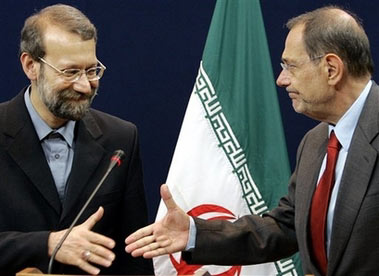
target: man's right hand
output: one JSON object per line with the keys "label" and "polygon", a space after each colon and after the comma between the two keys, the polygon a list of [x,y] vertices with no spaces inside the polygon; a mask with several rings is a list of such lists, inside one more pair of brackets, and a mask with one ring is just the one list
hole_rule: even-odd
{"label": "man's right hand", "polygon": [[125,242],[127,246],[124,249],[134,257],[142,256],[145,258],[151,258],[162,255],[182,251],[185,249],[188,240],[190,220],[188,215],[181,209],[177,206],[166,184],[161,185],[161,196],[167,208],[167,213],[161,220],[138,230],[126,238]]}
{"label": "man's right hand", "polygon": [[[76,266],[80,268],[84,271],[92,275],[99,274],[100,270],[91,264],[101,265],[105,267],[109,267],[115,258],[115,254],[111,250],[115,245],[115,241],[107,237],[91,231],[95,224],[102,218],[104,211],[105,210],[101,207],[83,223],[73,228],[72,232],[69,234],[56,255],[55,260],[62,263]],[[67,229],[57,232],[51,232],[48,241],[48,253],[50,257],[54,249],[67,230]]]}

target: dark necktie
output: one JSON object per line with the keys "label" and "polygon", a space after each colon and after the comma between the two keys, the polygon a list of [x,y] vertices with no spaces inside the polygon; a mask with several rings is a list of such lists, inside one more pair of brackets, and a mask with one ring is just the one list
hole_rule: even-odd
{"label": "dark necktie", "polygon": [[339,151],[341,146],[336,137],[334,131],[332,131],[329,140],[328,144],[326,168],[315,191],[312,199],[310,215],[310,235],[312,246],[314,260],[323,275],[326,275],[327,267],[327,258],[325,244],[327,212],[331,194],[335,180],[335,169]]}
{"label": "dark necktie", "polygon": [[49,139],[64,139],[62,135],[58,132],[53,132],[53,131],[49,133],[46,138]]}

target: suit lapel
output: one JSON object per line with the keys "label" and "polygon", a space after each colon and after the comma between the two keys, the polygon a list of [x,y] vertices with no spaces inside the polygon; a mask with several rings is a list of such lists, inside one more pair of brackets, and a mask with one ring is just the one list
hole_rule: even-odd
{"label": "suit lapel", "polygon": [[101,131],[89,112],[82,120],[77,122],[76,136],[74,154],[74,158],[70,175],[69,180],[67,184],[67,188],[61,221],[68,215],[72,215],[72,211],[82,207],[83,206],[78,206],[80,197],[86,189],[92,190],[97,183],[94,182],[89,186],[90,181],[97,169],[106,152],[104,148],[95,140],[102,135]]}
{"label": "suit lapel", "polygon": [[10,101],[7,107],[5,122],[5,133],[11,137],[8,149],[8,153],[24,172],[31,182],[41,194],[44,199],[49,203],[59,216],[61,209],[61,205],[51,172],[45,157],[37,135],[24,103],[23,97],[25,89],[20,94]]}
{"label": "suit lapel", "polygon": [[354,133],[345,166],[336,203],[333,224],[330,249],[329,270],[329,274],[333,275],[337,265],[341,258],[346,247],[355,223],[356,218],[368,187],[372,172],[377,159],[377,153],[370,143],[378,133],[378,126],[379,88],[374,82],[368,97]]}
{"label": "suit lapel", "polygon": [[[309,163],[304,165],[307,166],[313,170],[313,174],[305,176],[307,178],[303,179],[306,181],[307,185],[304,186],[306,190],[304,200],[303,198],[306,212],[305,217],[306,221],[305,221],[304,225],[308,226],[309,217],[309,213],[313,194],[316,188],[320,170],[321,168],[322,162],[325,156],[328,138],[327,133],[327,128],[323,133],[324,135],[319,136],[312,147],[317,149],[313,154],[311,150],[306,150],[313,155],[303,159],[305,159]],[[309,172],[311,170],[305,170]]]}
{"label": "suit lapel", "polygon": [[305,246],[305,252],[309,252],[308,254],[304,254],[304,258],[307,258],[306,263],[313,264],[311,258],[311,249],[308,238],[308,233],[309,213],[312,199],[316,186],[323,158],[325,157],[328,138],[328,125],[322,122],[312,134],[312,138],[305,142],[306,146],[302,149],[301,158],[298,162],[298,167],[296,201],[299,223],[296,224],[301,228],[296,230],[299,232],[298,237]]}

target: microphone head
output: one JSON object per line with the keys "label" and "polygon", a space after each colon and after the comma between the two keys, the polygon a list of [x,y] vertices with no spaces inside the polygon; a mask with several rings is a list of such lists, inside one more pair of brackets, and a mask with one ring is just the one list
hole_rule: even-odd
{"label": "microphone head", "polygon": [[125,157],[125,154],[123,150],[119,149],[115,151],[114,152],[111,158],[112,164],[113,162],[115,163],[119,166],[120,166],[122,162]]}

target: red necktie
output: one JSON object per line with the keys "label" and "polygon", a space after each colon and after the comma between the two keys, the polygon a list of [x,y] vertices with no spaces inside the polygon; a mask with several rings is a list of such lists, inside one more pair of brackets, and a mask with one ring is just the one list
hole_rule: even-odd
{"label": "red necktie", "polygon": [[313,257],[318,267],[323,275],[326,275],[327,267],[327,261],[325,244],[327,211],[329,204],[331,192],[335,181],[335,169],[339,151],[341,146],[336,137],[334,131],[331,131],[328,144],[326,168],[314,193],[311,205],[310,218],[310,234],[313,252]]}

